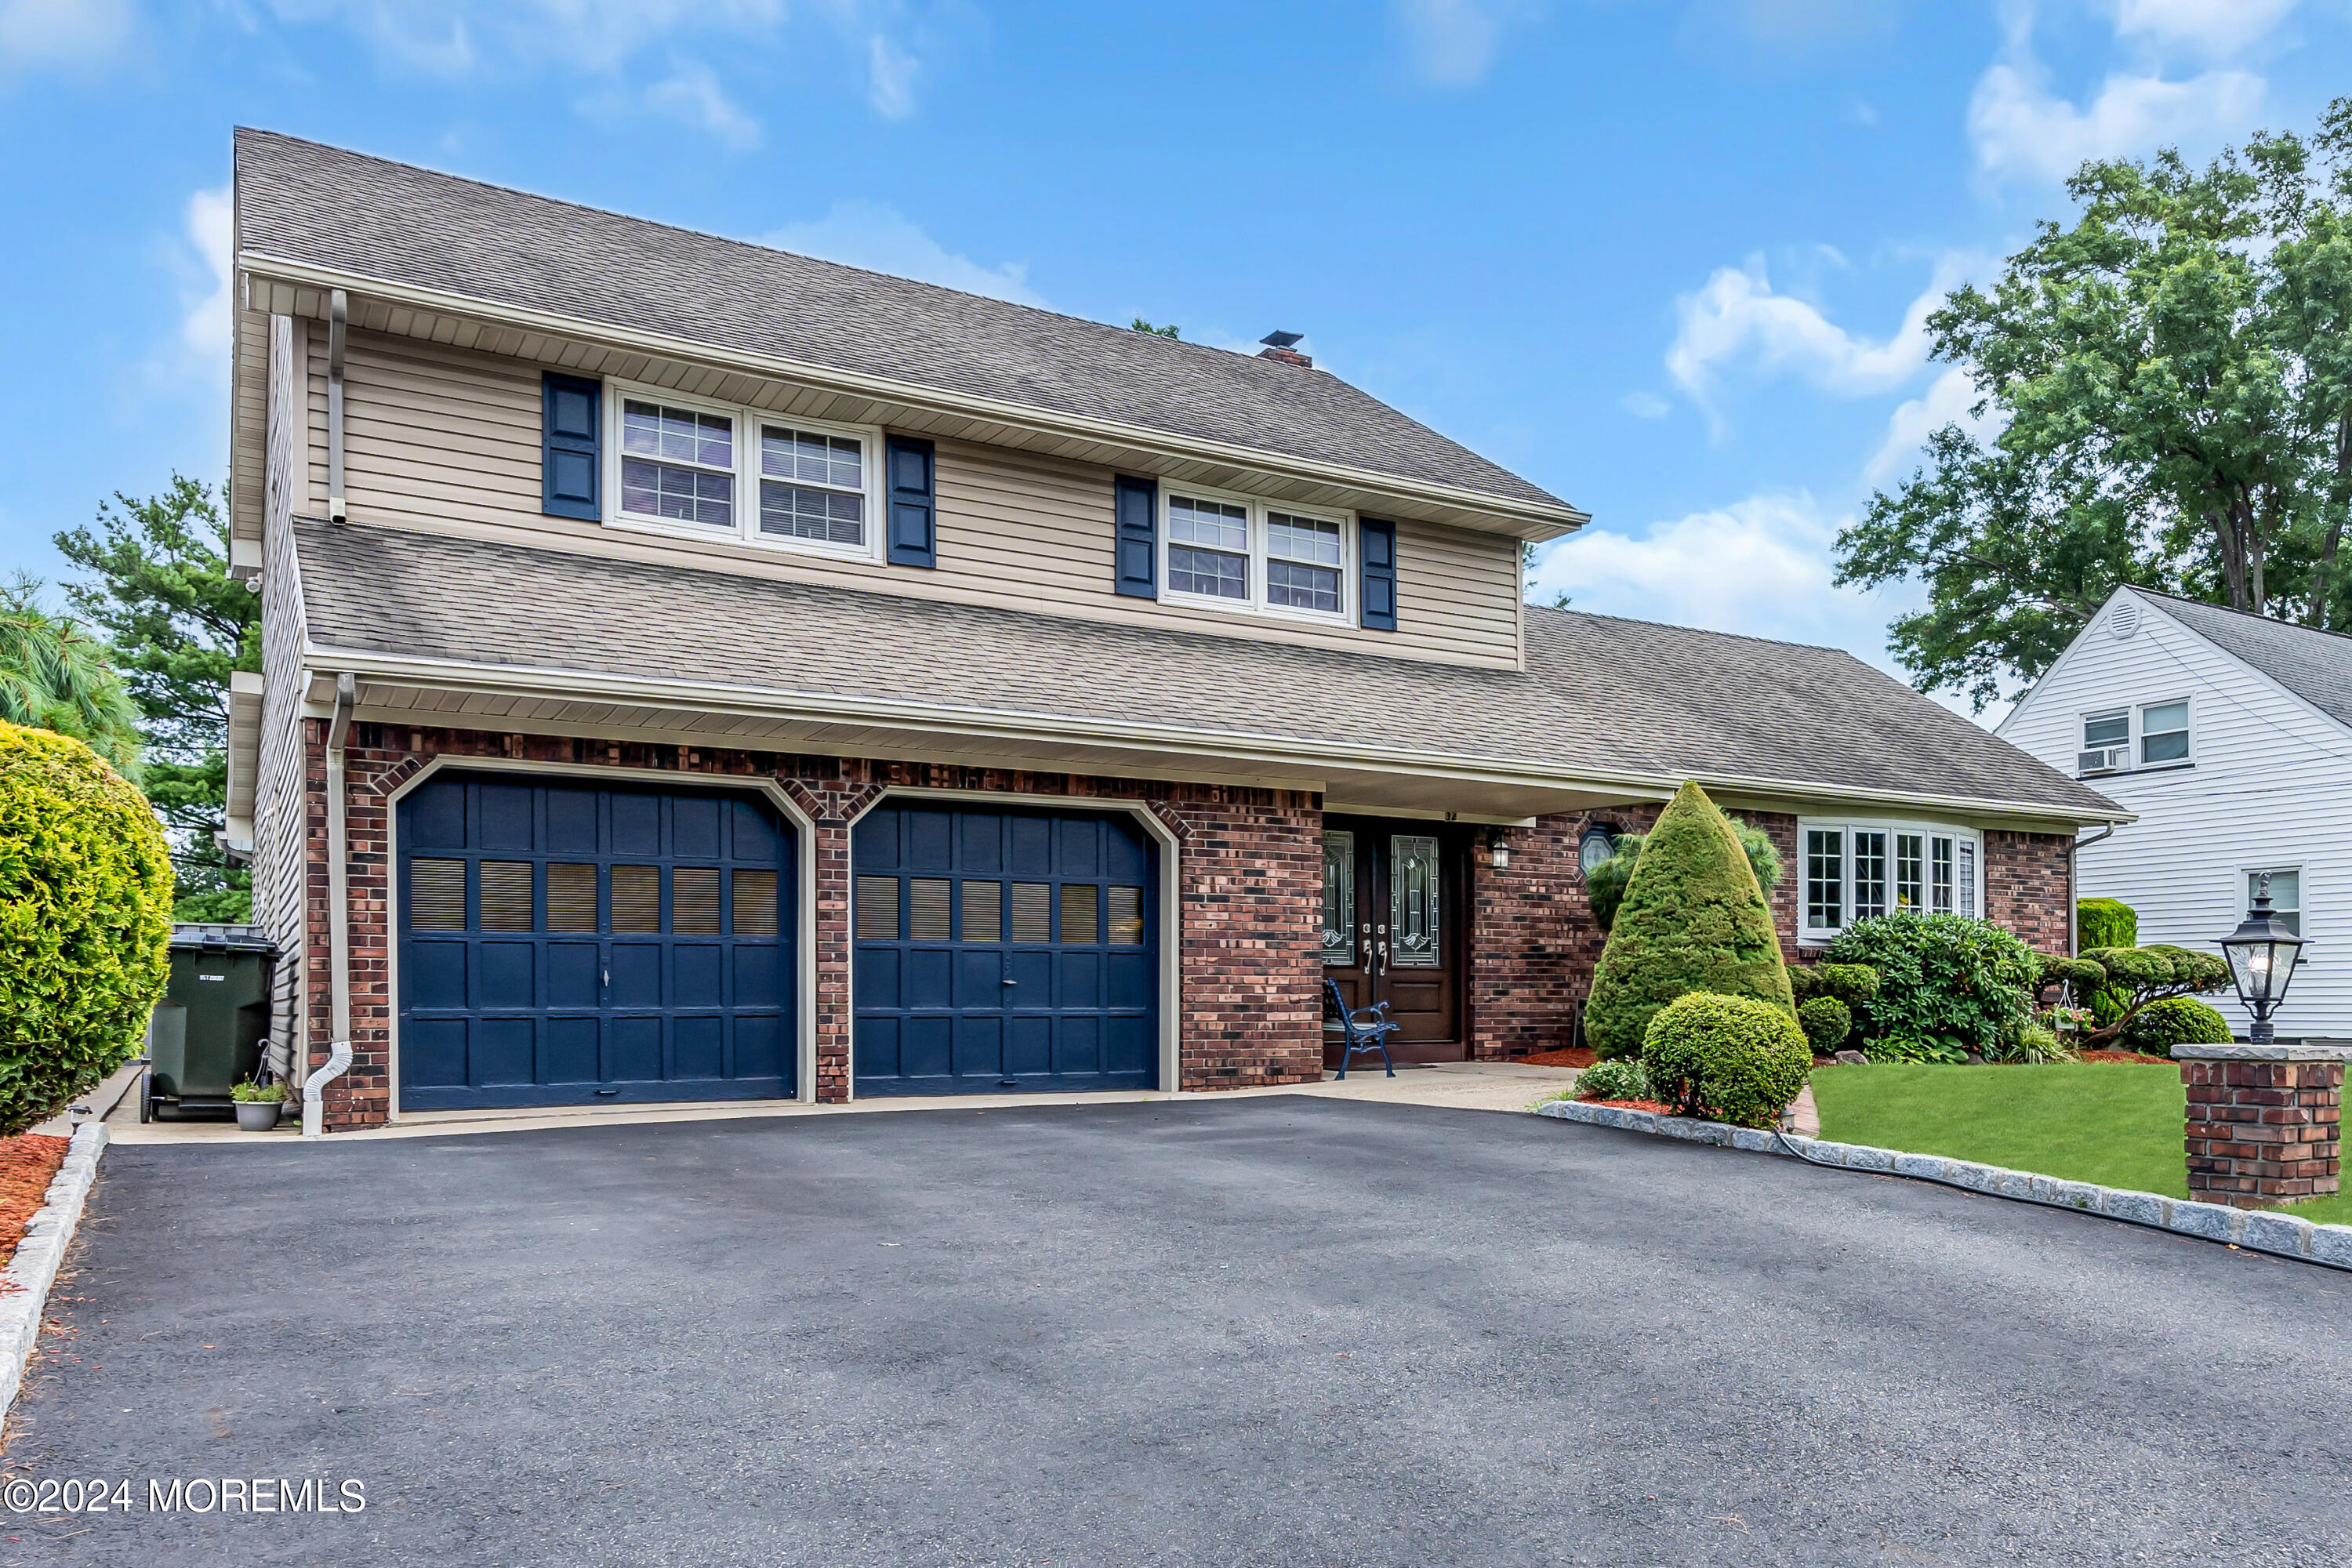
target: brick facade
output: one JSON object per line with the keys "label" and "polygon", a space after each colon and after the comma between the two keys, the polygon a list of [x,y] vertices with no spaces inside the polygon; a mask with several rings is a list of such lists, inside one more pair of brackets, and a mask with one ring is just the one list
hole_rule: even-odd
{"label": "brick facade", "polygon": [[[815,1016],[817,1098],[839,1101],[850,1092],[850,825],[889,787],[1142,802],[1178,841],[1179,1077],[1183,1089],[1220,1089],[1313,1080],[1323,1057],[1320,985],[1321,799],[1298,792],[366,723],[354,725],[348,748],[353,1063],[328,1093],[329,1127],[373,1126],[389,1116],[392,1099],[390,796],[437,757],[640,769],[650,779],[773,779],[814,826],[800,834],[816,880],[815,969],[803,993]],[[1662,807],[1643,802],[1550,817],[1503,833],[1509,865],[1497,872],[1484,847],[1471,852],[1469,955],[1465,979],[1466,1054],[1480,1060],[1510,1058],[1568,1046],[1602,945],[1577,862],[1580,837],[1595,818],[1642,832]],[[2060,837],[1991,831],[1985,833],[1985,912],[2042,949],[2063,952],[2068,936],[2068,840]],[[308,765],[307,1009],[310,1066],[323,1063],[331,1033],[323,721],[304,721]],[[1775,840],[1790,870],[1769,896],[1786,952],[1798,962],[1796,818],[1784,814],[1739,813]]]}
{"label": "brick facade", "polygon": [[[380,1123],[391,1108],[391,795],[437,756],[642,769],[650,782],[774,778],[815,826],[800,834],[816,881],[815,973],[808,991],[816,1017],[816,1096],[824,1101],[846,1099],[849,1086],[850,844],[852,822],[889,787],[1142,802],[1176,839],[1180,879],[1180,1076],[1184,1089],[1231,1088],[1308,1080],[1320,1074],[1320,799],[1308,793],[500,733],[366,723],[354,725],[346,748],[353,1065],[327,1092],[327,1125],[334,1130]],[[306,915],[310,1061],[323,1064],[331,1035],[323,721],[304,721],[310,779]]]}
{"label": "brick facade", "polygon": [[[1507,830],[1508,866],[1497,873],[1482,849],[1473,854],[1474,927],[1470,974],[1470,1053],[1477,1059],[1504,1059],[1564,1047],[1571,1043],[1576,1005],[1587,994],[1605,939],[1591,913],[1577,855],[1581,834],[1597,819],[1633,832],[1647,831],[1662,809],[1655,802],[1597,808],[1584,815],[1543,816],[1531,827]],[[2042,951],[2065,953],[2070,937],[2070,837],[1986,830],[1982,879],[1985,915]],[[1800,874],[1796,816],[1782,812],[1733,811],[1743,822],[1766,833],[1782,856],[1785,875],[1767,895],[1786,958],[1792,963],[1811,961],[1819,949],[1801,948],[1798,939]]]}

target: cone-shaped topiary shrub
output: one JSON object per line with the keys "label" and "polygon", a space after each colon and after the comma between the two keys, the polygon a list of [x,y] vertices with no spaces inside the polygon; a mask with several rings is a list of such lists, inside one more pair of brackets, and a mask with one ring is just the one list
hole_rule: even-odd
{"label": "cone-shaped topiary shrub", "polygon": [[1811,1051],[1796,1022],[1780,1007],[1742,997],[1691,992],[1657,1011],[1648,1026],[1641,1060],[1654,1097],[1675,1106],[1679,1112],[1751,1127],[1769,1127],[1804,1088],[1811,1068]]}
{"label": "cone-shaped topiary shrub", "polygon": [[50,732],[0,723],[0,1136],[13,1135],[56,1113],[135,1053],[166,980],[173,883],[165,841],[146,799],[81,742]]}
{"label": "cone-shaped topiary shrub", "polygon": [[[1596,922],[1604,934],[1610,931],[1648,836],[1637,833],[1623,833],[1615,837],[1613,855],[1586,877],[1589,900]],[[1778,848],[1765,831],[1749,826],[1739,817],[1728,817],[1729,826],[1761,888],[1769,889],[1779,883],[1784,870]]]}
{"label": "cone-shaped topiary shrub", "polygon": [[1692,991],[1748,997],[1776,1006],[1794,1022],[1793,998],[1769,906],[1728,821],[1696,783],[1686,783],[1647,836],[1594,976],[1585,1020],[1587,1039],[1601,1057],[1621,1058],[1639,1053],[1651,1019],[1666,1004]]}

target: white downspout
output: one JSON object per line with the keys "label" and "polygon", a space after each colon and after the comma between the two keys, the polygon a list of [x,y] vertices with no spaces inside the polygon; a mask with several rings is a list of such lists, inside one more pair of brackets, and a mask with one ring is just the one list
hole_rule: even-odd
{"label": "white downspout", "polygon": [[2079,956],[2079,872],[2078,858],[2080,850],[2113,836],[2116,830],[2115,825],[2111,823],[2087,838],[2078,837],[2070,844],[2068,897],[2069,935],[2068,957]]}
{"label": "white downspout", "polygon": [[345,484],[344,401],[346,345],[347,296],[342,289],[332,290],[330,304],[327,400],[329,520],[337,524],[347,521]]}
{"label": "white downspout", "polygon": [[326,1086],[345,1072],[352,1063],[348,887],[348,852],[345,804],[345,745],[355,700],[355,682],[352,674],[344,671],[336,677],[336,699],[325,748],[329,880],[327,921],[330,940],[331,1042],[329,1059],[305,1080],[301,1133],[305,1138],[323,1136],[323,1096]]}

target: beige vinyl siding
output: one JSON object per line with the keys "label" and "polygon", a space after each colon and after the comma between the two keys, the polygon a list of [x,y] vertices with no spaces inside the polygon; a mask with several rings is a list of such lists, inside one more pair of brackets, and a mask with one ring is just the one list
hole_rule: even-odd
{"label": "beige vinyl siding", "polygon": [[[1112,471],[1033,453],[948,440],[938,442],[938,565],[929,572],[814,555],[719,539],[680,538],[544,515],[541,510],[541,366],[411,339],[353,331],[346,343],[346,493],[352,521],[501,538],[609,555],[937,598],[1499,668],[1518,665],[1518,542],[1407,520],[1398,522],[1400,631],[1388,634],[1139,600],[1115,594]],[[326,473],[324,341],[310,340],[311,487],[323,495]]]}
{"label": "beige vinyl siding", "polygon": [[265,356],[264,481],[252,486],[256,504],[263,512],[262,653],[265,679],[254,806],[253,917],[278,946],[272,1018],[272,1043],[302,1059],[299,981],[304,972],[307,818],[310,802],[301,717],[303,628],[300,583],[290,519],[301,502],[302,446],[299,382],[307,322],[281,316],[263,319],[249,337],[260,340]]}

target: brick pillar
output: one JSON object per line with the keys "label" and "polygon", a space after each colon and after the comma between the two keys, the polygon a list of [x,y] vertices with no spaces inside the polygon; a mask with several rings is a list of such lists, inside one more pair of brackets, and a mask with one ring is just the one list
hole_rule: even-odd
{"label": "brick pillar", "polygon": [[2247,1208],[2266,1207],[2339,1191],[2339,1132],[2345,1066],[2352,1049],[2291,1043],[2175,1046],[2171,1053],[2180,1063],[2187,1096],[2185,1135],[2189,1186],[2192,1197]]}

